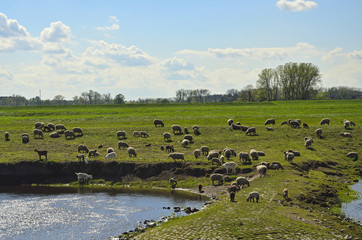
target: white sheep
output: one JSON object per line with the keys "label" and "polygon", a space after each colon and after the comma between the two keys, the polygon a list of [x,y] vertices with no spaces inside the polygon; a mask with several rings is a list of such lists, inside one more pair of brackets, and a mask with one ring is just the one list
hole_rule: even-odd
{"label": "white sheep", "polygon": [[251,156],[253,160],[258,160],[259,156],[258,152],[254,149],[251,149],[250,152],[250,156]]}
{"label": "white sheep", "polygon": [[201,150],[199,149],[195,149],[193,152],[194,155],[197,160],[201,155]]}
{"label": "white sheep", "polygon": [[248,187],[250,186],[250,182],[244,177],[238,177],[236,180],[236,184],[239,188],[241,186],[242,189],[244,185],[247,185]]}
{"label": "white sheep", "polygon": [[251,162],[251,159],[248,153],[244,152],[242,152],[238,153],[238,154],[240,162],[242,160],[243,163]]}
{"label": "white sheep", "polygon": [[215,173],[216,174],[211,174],[210,176],[212,183],[213,186],[214,184],[215,183],[213,182],[218,181],[218,184],[221,185],[223,184],[223,175]]}
{"label": "white sheep", "polygon": [[256,171],[259,175],[264,176],[262,175],[266,175],[267,170],[267,166],[263,165],[260,165],[256,166]]}
{"label": "white sheep", "polygon": [[105,159],[106,161],[112,159],[116,160],[117,154],[114,152],[110,152],[106,154],[108,155],[105,156]]}
{"label": "white sheep", "polygon": [[230,159],[228,158],[234,157],[232,156],[236,157],[236,153],[233,149],[229,148],[225,149],[224,150],[224,155],[228,161]]}
{"label": "white sheep", "polygon": [[211,161],[211,159],[216,157],[217,158],[218,158],[221,152],[220,150],[213,150],[209,152],[207,157],[209,161],[210,159]]}
{"label": "white sheep", "polygon": [[190,141],[186,139],[183,139],[181,143],[183,147],[187,148],[186,147],[190,144]]}
{"label": "white sheep", "polygon": [[313,140],[314,139],[310,138],[305,137],[304,140],[305,140],[305,144],[304,144],[306,148],[310,148],[313,142]]}
{"label": "white sheep", "polygon": [[163,135],[164,141],[165,141],[169,142],[171,139],[171,134],[168,132],[164,132]]}
{"label": "white sheep", "polygon": [[78,172],[80,173],[74,173],[77,175],[78,181],[81,184],[88,184],[91,179],[93,178],[92,175],[90,175],[86,173]]}
{"label": "white sheep", "polygon": [[294,153],[290,152],[284,152],[285,158],[285,160],[290,161],[292,161],[294,158]]}
{"label": "white sheep", "polygon": [[347,157],[354,158],[354,161],[357,161],[358,159],[358,153],[356,152],[349,152],[347,155]]}
{"label": "white sheep", "polygon": [[174,153],[170,153],[168,156],[168,158],[172,158],[176,163],[176,160],[184,160],[182,161],[186,162],[184,158],[184,154],[183,153],[175,152]]}
{"label": "white sheep", "polygon": [[247,201],[249,201],[251,202],[252,199],[254,203],[254,198],[258,204],[259,198],[259,193],[255,192],[251,192],[251,194],[250,192],[247,198]]}
{"label": "white sheep", "polygon": [[254,136],[255,134],[256,136],[256,128],[254,127],[249,127],[246,131],[246,135],[250,135],[252,132]]}
{"label": "white sheep", "polygon": [[137,157],[137,153],[135,148],[131,147],[128,147],[127,150],[130,158],[131,157],[134,156],[132,157]]}
{"label": "white sheep", "polygon": [[227,122],[230,127],[233,122],[234,122],[233,119],[228,119]]}
{"label": "white sheep", "polygon": [[340,136],[351,138],[352,138],[352,137],[351,133],[347,132],[342,132],[341,131]]}
{"label": "white sheep", "polygon": [[114,149],[112,147],[108,147],[110,148],[107,148],[106,152],[109,153],[114,152]]}
{"label": "white sheep", "polygon": [[315,130],[316,136],[317,134],[317,137],[321,139],[322,137],[322,130],[323,129],[319,128]]}
{"label": "white sheep", "polygon": [[325,125],[325,124],[329,125],[330,123],[330,119],[329,118],[325,118],[321,120],[320,125]]}
{"label": "white sheep", "polygon": [[231,172],[231,174],[235,174],[236,172],[236,168],[237,164],[234,162],[229,162],[222,164],[221,167],[226,169],[227,174],[229,174],[230,170]]}

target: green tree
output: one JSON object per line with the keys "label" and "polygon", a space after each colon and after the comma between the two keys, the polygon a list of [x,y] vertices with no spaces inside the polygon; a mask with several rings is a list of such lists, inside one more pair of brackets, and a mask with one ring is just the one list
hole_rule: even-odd
{"label": "green tree", "polygon": [[125,102],[125,98],[123,94],[117,94],[114,99],[115,100],[113,100],[115,104],[124,104]]}

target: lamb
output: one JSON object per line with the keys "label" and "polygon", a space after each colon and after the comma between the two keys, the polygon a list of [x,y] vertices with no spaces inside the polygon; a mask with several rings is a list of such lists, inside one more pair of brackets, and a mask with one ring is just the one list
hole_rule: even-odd
{"label": "lamb", "polygon": [[62,124],[57,124],[55,127],[57,131],[60,131],[58,132],[62,133],[66,130],[67,130],[65,126]]}
{"label": "lamb", "polygon": [[121,149],[122,147],[122,149],[130,147],[129,146],[126,142],[122,141],[119,141],[118,144],[118,149]]}
{"label": "lamb", "polygon": [[249,127],[246,131],[246,135],[250,135],[252,132],[254,136],[255,134],[256,136],[256,131],[255,127]]}
{"label": "lamb", "polygon": [[214,182],[217,181],[218,181],[218,185],[222,185],[223,183],[223,175],[215,173],[216,174],[211,174],[210,177],[212,182],[212,186],[213,185],[215,186]]}
{"label": "lamb", "polygon": [[201,135],[201,134],[200,130],[198,126],[193,126],[193,130],[195,135],[197,136]]}
{"label": "lamb", "polygon": [[252,158],[252,160],[258,160],[259,156],[258,152],[254,149],[251,149],[250,151],[250,155]]}
{"label": "lamb", "polygon": [[236,168],[237,164],[234,162],[229,162],[222,164],[221,167],[226,169],[227,174],[229,174],[229,173],[231,169],[231,173],[234,174],[236,173]]}
{"label": "lamb", "polygon": [[141,136],[140,133],[141,132],[135,131],[133,133],[134,138],[135,137],[140,137]]}
{"label": "lamb", "polygon": [[49,134],[50,138],[59,138],[60,137],[59,132],[54,132]]}
{"label": "lamb", "polygon": [[225,163],[225,159],[224,155],[221,155],[220,157],[220,161],[221,163]]}
{"label": "lamb", "polygon": [[309,129],[309,127],[307,123],[303,123],[303,127],[307,129]]}
{"label": "lamb", "polygon": [[264,125],[268,125],[271,124],[275,125],[275,119],[271,118],[269,119],[267,119],[264,124]]}
{"label": "lamb", "polygon": [[232,156],[236,157],[236,152],[232,149],[225,149],[224,154],[227,160],[229,160]]}
{"label": "lamb", "polygon": [[286,121],[282,121],[280,125],[287,125],[289,123]]}
{"label": "lamb", "polygon": [[352,137],[351,133],[347,132],[342,132],[341,131],[340,136],[351,138],[352,138]]}
{"label": "lamb", "polygon": [[117,131],[116,134],[118,139],[122,138],[123,139],[127,138],[126,137],[126,132],[124,131]]}
{"label": "lamb", "polygon": [[233,123],[234,122],[233,119],[228,119],[227,122],[230,127]]}
{"label": "lamb", "polygon": [[41,130],[44,126],[45,124],[42,122],[36,122],[35,125],[35,129],[37,129]]}
{"label": "lamb", "polygon": [[323,129],[319,128],[315,130],[315,134],[316,132],[317,137],[321,139],[322,138],[321,134],[322,136],[322,130]]}
{"label": "lamb", "polygon": [[106,152],[109,153],[114,152],[114,149],[112,147],[108,147],[110,148],[107,148]]}
{"label": "lamb", "polygon": [[240,190],[240,188],[239,187],[235,185],[231,185],[228,189],[229,194],[231,192],[236,192]]}
{"label": "lamb", "polygon": [[157,127],[164,127],[164,125],[163,121],[159,119],[155,119],[153,122],[156,128]]}
{"label": "lamb", "polygon": [[76,136],[83,136],[83,132],[81,128],[79,127],[74,127],[72,130]]}
{"label": "lamb", "polygon": [[27,133],[23,133],[25,134],[22,134],[22,143],[26,144],[27,143],[29,142],[29,135]]}
{"label": "lamb", "polygon": [[186,139],[183,139],[181,143],[183,147],[187,148],[186,147],[190,144],[190,141]]}
{"label": "lamb", "polygon": [[164,132],[163,135],[164,141],[170,142],[171,140],[171,134],[168,132]]}
{"label": "lamb", "polygon": [[257,151],[258,156],[266,156],[266,154],[262,151]]}
{"label": "lamb", "polygon": [[239,188],[241,186],[242,189],[244,185],[247,185],[249,188],[250,184],[250,183],[246,178],[242,177],[238,177],[236,180],[236,184]]}
{"label": "lamb", "polygon": [[184,127],[184,132],[185,134],[189,134],[188,128],[186,127]]}
{"label": "lamb", "polygon": [[347,155],[347,157],[354,158],[354,161],[357,161],[358,159],[358,153],[356,152],[349,152]]}
{"label": "lamb", "polygon": [[275,130],[271,127],[266,127],[266,130],[269,131],[273,131]]}
{"label": "lamb", "polygon": [[299,151],[295,151],[290,149],[290,150],[287,151],[290,152],[294,154],[294,156],[300,156],[300,152]]}
{"label": "lamb", "polygon": [[44,150],[45,151],[40,151],[36,149],[34,151],[38,153],[39,159],[41,162],[41,159],[42,161],[41,156],[45,156],[45,160],[47,160],[47,155],[48,151]]}
{"label": "lamb", "polygon": [[285,158],[285,160],[290,161],[292,161],[294,158],[294,154],[291,152],[284,152]]}
{"label": "lamb", "polygon": [[304,140],[305,140],[305,144],[304,144],[306,148],[310,148],[313,142],[313,140],[314,139],[310,138],[305,137]]}
{"label": "lamb", "polygon": [[251,202],[252,199],[254,203],[254,198],[258,204],[259,198],[259,193],[255,192],[251,192],[251,194],[250,192],[247,198],[247,202],[251,201],[249,202]]}
{"label": "lamb", "polygon": [[208,160],[210,160],[215,157],[218,158],[221,153],[221,151],[219,150],[213,150],[209,152],[208,157],[207,155]]}
{"label": "lamb", "polygon": [[78,161],[83,161],[84,163],[85,159],[85,155],[84,154],[81,154],[76,156],[78,159]]}
{"label": "lamb", "polygon": [[10,136],[10,133],[8,132],[6,132],[4,133],[5,141],[10,141],[10,137],[9,139]]}
{"label": "lamb", "polygon": [[55,125],[52,123],[48,123],[48,126],[51,131],[54,131],[55,129]]}
{"label": "lamb", "polygon": [[127,149],[129,156],[130,157],[135,156],[133,157],[137,157],[136,149],[132,147],[128,147]]}
{"label": "lamb", "polygon": [[267,167],[270,169],[276,170],[281,169],[283,170],[283,168],[280,162],[274,161],[270,163],[269,163]]}
{"label": "lamb", "polygon": [[209,147],[205,146],[203,146],[200,148],[203,155],[206,156],[208,155],[210,150]]}
{"label": "lamb", "polygon": [[184,158],[184,154],[183,153],[175,152],[174,153],[170,153],[168,156],[168,158],[172,158],[176,163],[176,160],[184,160],[182,161],[186,162]]}
{"label": "lamb", "polygon": [[201,155],[201,150],[199,149],[195,149],[193,152],[194,155],[197,160]]}
{"label": "lamb", "polygon": [[221,163],[219,159],[217,158],[212,158],[211,161],[212,166],[213,164],[220,165],[221,165]]}
{"label": "lamb", "polygon": [[172,130],[174,135],[179,135],[183,134],[182,131],[182,130],[181,126],[177,125],[172,125]]}
{"label": "lamb", "polygon": [[241,125],[231,124],[232,125],[228,128],[232,131],[233,130],[242,130],[242,126]]}
{"label": "lamb", "polygon": [[256,168],[256,172],[261,176],[267,175],[266,174],[267,170],[267,166],[263,165],[258,165]]}
{"label": "lamb", "polygon": [[355,121],[349,121],[351,126],[356,126],[354,122]]}
{"label": "lamb", "polygon": [[295,120],[291,120],[289,123],[292,128],[300,128],[300,123],[299,122]]}
{"label": "lamb", "polygon": [[325,124],[329,125],[330,123],[330,119],[329,118],[325,118],[321,120],[320,125],[325,125]]}
{"label": "lamb", "polygon": [[169,152],[174,152],[175,150],[174,151],[174,146],[172,145],[166,145],[165,150],[166,148],[166,152],[171,153]]}
{"label": "lamb", "polygon": [[34,138],[39,138],[43,139],[44,138],[43,131],[39,129],[35,129],[33,130]]}
{"label": "lamb", "polygon": [[247,163],[247,162],[251,163],[251,159],[248,153],[244,152],[241,152],[238,154],[240,162],[242,160],[243,163]]}
{"label": "lamb", "polygon": [[288,189],[285,188],[282,193],[282,195],[284,198],[288,198]]}
{"label": "lamb", "polygon": [[89,184],[90,180],[93,178],[92,175],[86,174],[88,173],[84,173],[78,172],[80,173],[74,173],[77,175],[78,181],[81,184]]}
{"label": "lamb", "polygon": [[140,133],[140,137],[146,138],[149,137],[148,133],[144,131],[141,131]]}
{"label": "lamb", "polygon": [[96,150],[92,150],[88,152],[88,156],[90,157],[94,156],[92,157],[96,157],[97,153],[97,148]]}
{"label": "lamb", "polygon": [[189,135],[185,135],[184,138],[185,139],[189,140],[191,144],[193,141],[193,136],[188,134]]}
{"label": "lamb", "polygon": [[76,137],[75,133],[72,131],[68,130],[67,129],[64,133],[66,139],[75,139]]}
{"label": "lamb", "polygon": [[230,202],[234,202],[235,200],[235,193],[236,192],[233,191],[229,192],[230,200]]}
{"label": "lamb", "polygon": [[83,153],[85,152],[86,153],[90,152],[89,151],[89,149],[84,145],[80,144],[79,146],[78,144],[78,153],[84,152]]}
{"label": "lamb", "polygon": [[117,154],[114,152],[110,152],[106,154],[108,155],[105,156],[105,159],[106,161],[112,159],[116,160]]}
{"label": "lamb", "polygon": [[174,178],[170,178],[169,181],[171,188],[175,188],[177,184],[177,180]]}

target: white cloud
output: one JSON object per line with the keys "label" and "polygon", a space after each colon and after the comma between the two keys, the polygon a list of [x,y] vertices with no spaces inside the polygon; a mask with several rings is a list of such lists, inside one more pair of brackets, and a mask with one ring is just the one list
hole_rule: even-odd
{"label": "white cloud", "polygon": [[194,65],[184,60],[179,58],[174,57],[172,58],[167,59],[160,63],[160,65],[164,68],[168,70],[176,71],[183,70],[193,70],[195,69]]}
{"label": "white cloud", "polygon": [[29,36],[29,34],[26,29],[17,22],[17,20],[12,19],[8,19],[6,15],[0,12],[0,37],[12,37],[25,36]]}
{"label": "white cloud", "polygon": [[299,11],[303,11],[311,9],[317,7],[318,5],[317,3],[313,1],[297,0],[292,1],[286,0],[279,0],[276,4],[279,8],[285,10],[295,12]]}
{"label": "white cloud", "polygon": [[11,72],[5,70],[1,70],[0,68],[0,80],[3,79],[8,80],[12,80],[13,78],[13,74],[12,76]]}
{"label": "white cloud", "polygon": [[362,51],[354,51],[350,53],[349,52],[349,56],[354,59],[362,60]]}
{"label": "white cloud", "polygon": [[112,24],[110,26],[98,27],[95,28],[98,30],[106,31],[119,30],[120,28],[119,23],[118,25],[119,19],[115,16],[110,16],[109,18],[109,22]]}
{"label": "white cloud", "polygon": [[60,21],[56,22],[51,23],[50,27],[46,28],[41,32],[40,36],[42,41],[45,42],[62,42],[67,41],[69,40],[71,35],[71,31],[70,27],[64,24]]}

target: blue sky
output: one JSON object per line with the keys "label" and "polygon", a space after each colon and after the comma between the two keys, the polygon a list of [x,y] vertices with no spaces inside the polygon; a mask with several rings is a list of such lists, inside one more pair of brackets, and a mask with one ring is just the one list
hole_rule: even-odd
{"label": "blue sky", "polygon": [[127,100],[142,98],[167,97],[174,97],[177,90],[183,88],[188,89],[207,88],[213,93],[223,93],[232,88],[241,89],[250,83],[255,86],[259,73],[266,68],[274,68],[288,62],[310,62],[319,67],[322,77],[322,87],[345,86],[362,88],[362,0],[341,1],[329,0],[314,1],[296,0],[285,0],[167,1],[54,1],[34,1],[0,0],[0,96],[18,94],[29,98],[37,96],[41,90],[43,99],[52,99],[59,94],[69,100],[85,91],[94,90],[100,93],[124,94]]}

